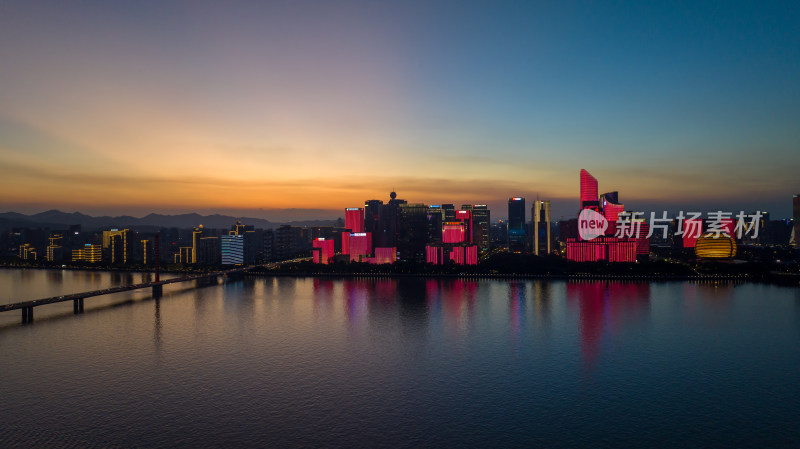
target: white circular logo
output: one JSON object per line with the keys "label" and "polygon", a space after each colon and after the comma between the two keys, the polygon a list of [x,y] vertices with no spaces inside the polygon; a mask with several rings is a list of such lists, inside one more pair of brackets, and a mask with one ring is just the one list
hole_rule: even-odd
{"label": "white circular logo", "polygon": [[584,240],[591,240],[597,237],[604,235],[608,227],[608,223],[604,216],[597,212],[591,209],[583,209],[579,215],[578,219],[579,235]]}

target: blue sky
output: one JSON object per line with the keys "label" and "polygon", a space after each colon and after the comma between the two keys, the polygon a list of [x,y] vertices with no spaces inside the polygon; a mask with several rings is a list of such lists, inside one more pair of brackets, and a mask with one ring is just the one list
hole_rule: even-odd
{"label": "blue sky", "polygon": [[0,99],[0,187],[5,193],[0,208],[29,212],[55,208],[88,212],[143,214],[152,211],[248,211],[270,218],[308,218],[303,209],[327,216],[371,198],[385,199],[392,186],[411,203],[490,203],[496,217],[504,216],[508,196],[552,198],[557,216],[577,211],[578,171],[584,167],[600,179],[600,191],[619,190],[622,202],[645,210],[694,208],[769,209],[776,216],[789,216],[792,193],[800,193],[800,10],[798,2],[313,2],[64,2],[10,1],[0,5]]}

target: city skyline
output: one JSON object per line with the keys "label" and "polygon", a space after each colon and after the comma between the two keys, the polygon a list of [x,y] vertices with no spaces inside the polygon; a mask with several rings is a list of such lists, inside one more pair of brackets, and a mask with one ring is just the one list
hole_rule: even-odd
{"label": "city skyline", "polygon": [[774,218],[791,217],[790,196],[799,192],[797,150],[800,145],[800,35],[795,28],[800,12],[793,3],[707,5],[542,3],[506,4],[404,2],[395,6],[365,2],[218,6],[198,2],[66,5],[58,2],[10,2],[0,8],[0,57],[7,61],[0,90],[0,209],[28,213],[54,209],[100,215],[199,212],[284,220],[337,218],[343,209],[373,198],[384,200],[393,189],[408,201],[425,203],[488,204],[494,218],[504,217],[507,197],[551,199],[553,218],[572,216],[577,209],[576,168],[585,168],[602,180],[601,191],[623,191],[626,210],[769,210]]}

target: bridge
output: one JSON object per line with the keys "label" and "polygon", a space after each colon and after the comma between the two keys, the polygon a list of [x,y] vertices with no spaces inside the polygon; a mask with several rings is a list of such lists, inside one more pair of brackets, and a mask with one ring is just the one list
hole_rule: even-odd
{"label": "bridge", "polygon": [[249,266],[192,275],[164,280],[159,280],[159,274],[157,271],[155,281],[84,292],[52,297],[29,301],[0,305],[0,312],[7,312],[15,310],[22,310],[22,323],[29,323],[33,321],[33,308],[40,306],[69,301],[73,301],[73,312],[76,314],[83,313],[84,309],[84,299],[86,298],[133,290],[149,288],[153,288],[153,295],[157,297],[161,295],[163,285],[217,277],[247,271],[253,268],[253,266]]}

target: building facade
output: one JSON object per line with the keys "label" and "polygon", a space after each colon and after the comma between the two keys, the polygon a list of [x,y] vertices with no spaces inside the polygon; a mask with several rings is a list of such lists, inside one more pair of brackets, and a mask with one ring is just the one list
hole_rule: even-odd
{"label": "building facade", "polygon": [[794,249],[800,249],[800,194],[796,195],[793,195],[793,227]]}
{"label": "building facade", "polygon": [[537,199],[533,202],[531,211],[532,231],[532,250],[535,255],[551,254],[552,248],[551,223],[551,204],[549,200],[542,201]]}
{"label": "building facade", "polygon": [[526,221],[525,198],[519,197],[513,197],[508,199],[508,219],[507,223],[508,243],[509,251],[524,251],[526,246]]}
{"label": "building facade", "polygon": [[223,235],[219,237],[221,252],[221,261],[222,265],[240,265],[244,263],[244,237],[241,235]]}

